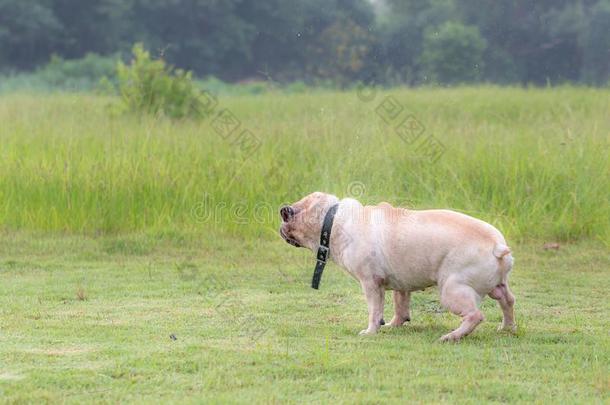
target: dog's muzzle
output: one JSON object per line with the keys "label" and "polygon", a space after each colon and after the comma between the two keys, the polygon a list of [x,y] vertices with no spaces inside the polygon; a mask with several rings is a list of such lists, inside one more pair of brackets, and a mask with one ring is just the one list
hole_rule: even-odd
{"label": "dog's muzzle", "polygon": [[284,240],[291,245],[297,247],[302,247],[295,239],[288,237],[282,228],[281,226],[279,232],[279,233]]}

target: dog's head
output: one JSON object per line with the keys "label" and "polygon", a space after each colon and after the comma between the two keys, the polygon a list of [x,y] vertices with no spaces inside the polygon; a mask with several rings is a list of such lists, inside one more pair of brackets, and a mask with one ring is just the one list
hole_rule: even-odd
{"label": "dog's head", "polygon": [[314,192],[293,204],[284,206],[280,210],[280,214],[282,221],[279,232],[283,239],[288,243],[296,247],[306,247],[313,250],[317,247],[325,214],[331,206],[339,201],[336,196],[320,192]]}

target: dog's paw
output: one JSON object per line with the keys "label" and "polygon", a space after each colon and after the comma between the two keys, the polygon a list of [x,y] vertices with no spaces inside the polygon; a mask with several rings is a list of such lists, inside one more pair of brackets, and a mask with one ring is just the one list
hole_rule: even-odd
{"label": "dog's paw", "polygon": [[402,321],[394,316],[391,321],[387,324],[384,325],[384,327],[400,327],[404,325],[405,325],[406,322],[410,322],[410,317],[407,317],[402,320]]}
{"label": "dog's paw", "polygon": [[497,329],[499,332],[503,332],[516,333],[517,329],[517,325],[516,324],[508,325],[500,324]]}
{"label": "dog's paw", "polygon": [[445,335],[440,338],[439,341],[440,342],[444,343],[445,342],[459,342],[462,336],[454,332],[452,332],[450,333]]}
{"label": "dog's paw", "polygon": [[377,333],[375,332],[377,331],[372,331],[368,329],[366,329],[359,332],[359,336],[371,336]]}

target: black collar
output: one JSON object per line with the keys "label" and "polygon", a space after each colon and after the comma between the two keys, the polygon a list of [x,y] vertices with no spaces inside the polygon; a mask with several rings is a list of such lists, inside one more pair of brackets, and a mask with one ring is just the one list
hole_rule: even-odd
{"label": "black collar", "polygon": [[329,208],[325,216],[320,237],[320,244],[317,253],[316,260],[317,260],[312,280],[312,288],[318,289],[323,271],[329,257],[330,249],[330,237],[335,215],[338,209],[339,205],[338,203]]}

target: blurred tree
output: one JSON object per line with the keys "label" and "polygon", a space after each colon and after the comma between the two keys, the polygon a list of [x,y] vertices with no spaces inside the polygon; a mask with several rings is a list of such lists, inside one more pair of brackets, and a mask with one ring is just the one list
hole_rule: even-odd
{"label": "blurred tree", "polygon": [[606,84],[610,84],[610,0],[601,0],[593,7],[587,17],[586,22],[581,41],[584,55],[584,60],[582,72],[582,77],[585,82],[599,85]]}
{"label": "blurred tree", "polygon": [[134,13],[140,23],[139,32],[145,32],[145,36],[137,38],[152,48],[163,50],[168,60],[178,66],[193,70],[200,74],[210,74],[229,80],[254,77],[264,78],[295,79],[302,76],[307,70],[307,46],[318,37],[319,33],[345,15],[359,24],[372,24],[374,16],[371,6],[366,0],[313,0],[305,2],[294,0],[271,0],[261,1],[225,0],[135,0]]}
{"label": "blurred tree", "polygon": [[49,0],[54,14],[63,27],[59,36],[54,52],[65,58],[79,58],[89,53],[109,54],[118,51],[127,51],[131,46],[130,30],[133,23],[131,11],[132,7],[132,0],[89,0],[85,1],[65,0]]}
{"label": "blurred tree", "polygon": [[483,64],[483,56],[486,46],[486,42],[479,33],[477,27],[471,26],[466,26],[456,22],[447,22],[436,29],[430,29],[426,31],[421,59],[426,73],[431,81],[450,84],[473,82],[480,78]]}
{"label": "blurred tree", "polygon": [[239,14],[240,0],[135,0],[132,12],[137,21],[135,39],[142,42],[158,56],[162,55],[170,62],[182,68],[195,71],[200,74],[212,74],[227,79],[235,79],[241,76],[252,57],[251,51],[252,39],[255,34],[255,27],[243,19]]}
{"label": "blurred tree", "polygon": [[388,10],[379,17],[380,65],[384,71],[380,76],[381,81],[387,81],[389,76],[408,83],[415,83],[422,76],[421,67],[418,63],[423,49],[424,34],[425,28],[439,26],[454,17],[456,12],[453,0],[388,0]]}
{"label": "blurred tree", "polygon": [[546,42],[540,45],[541,51],[536,53],[535,58],[539,60],[540,66],[544,71],[545,79],[554,83],[568,81],[577,81],[580,75],[582,63],[582,52],[579,42],[579,37],[584,28],[585,18],[583,3],[574,1],[559,8],[552,8],[543,14],[547,24],[545,30]]}
{"label": "blurred tree", "polygon": [[[320,35],[334,25],[351,22],[348,28],[352,34],[361,35],[370,31],[374,25],[375,15],[371,4],[366,0],[311,0],[307,1],[289,0],[268,0],[256,2],[245,2],[239,12],[244,19],[256,27],[256,33],[252,44],[253,71],[257,76],[275,80],[289,80],[302,79],[307,76],[326,69],[325,64],[335,64],[334,60],[322,60],[314,58],[325,52],[320,49]],[[319,50],[312,54],[313,49]]]}
{"label": "blurred tree", "polygon": [[[80,58],[90,52],[106,55],[129,51],[134,42],[141,42],[156,56],[162,55],[171,64],[194,71],[198,76],[213,75],[232,81],[256,78],[283,81],[325,78],[343,83],[366,76],[380,82],[394,84],[419,84],[426,76],[449,82],[479,80],[507,83],[519,82],[540,84],[579,80],[598,84],[607,82],[610,76],[608,44],[610,32],[609,0],[376,0],[259,0],[0,0],[0,70],[31,69],[47,62],[54,53],[65,59]],[[481,55],[455,55],[456,48],[473,46],[477,53],[482,39],[488,44]],[[461,37],[439,39],[429,32],[434,27],[450,28]],[[452,71],[440,72],[442,59],[458,62],[460,76],[451,78]],[[471,77],[462,69],[481,56]]]}
{"label": "blurred tree", "polygon": [[462,20],[466,23],[476,25],[484,38],[488,41],[488,51],[486,55],[486,61],[489,67],[484,77],[495,81],[506,82],[513,81],[515,76],[523,83],[544,84],[548,82],[554,83],[578,78],[581,64],[581,51],[578,44],[579,33],[583,26],[582,22],[583,8],[589,8],[593,0],[538,0],[534,2],[530,0],[480,0],[476,2],[465,0],[456,0]]}
{"label": "blurred tree", "polygon": [[313,43],[308,47],[309,65],[309,72],[315,77],[331,80],[341,85],[345,85],[361,77],[367,62],[367,58],[371,48],[372,38],[368,32],[348,18],[341,18],[322,31]]}
{"label": "blurred tree", "polygon": [[240,14],[254,29],[251,41],[251,63],[246,72],[247,76],[270,81],[303,79],[305,61],[303,55],[304,42],[307,35],[306,28],[308,2],[298,2],[278,0],[267,0],[269,1],[245,2],[240,8]]}
{"label": "blurred tree", "polygon": [[57,38],[63,27],[54,14],[51,5],[51,1],[33,0],[0,0],[0,69],[4,67],[11,67],[19,69],[29,69],[46,60],[54,48]]}

